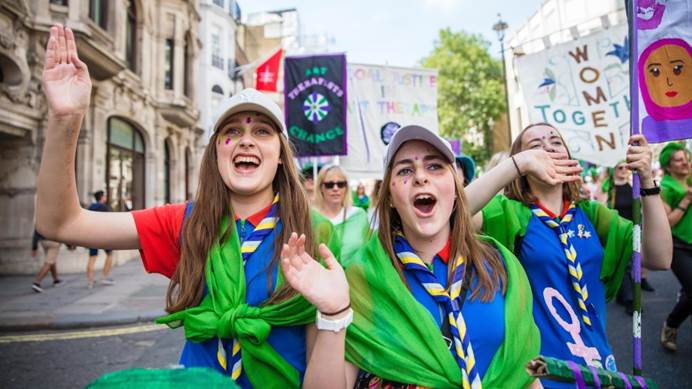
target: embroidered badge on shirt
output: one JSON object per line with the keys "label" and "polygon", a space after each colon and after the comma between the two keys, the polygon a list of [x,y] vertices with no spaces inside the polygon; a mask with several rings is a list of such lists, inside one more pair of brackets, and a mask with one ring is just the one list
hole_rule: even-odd
{"label": "embroidered badge on shirt", "polygon": [[[591,232],[587,230],[585,230],[585,226],[582,224],[578,224],[578,231],[577,236],[580,238],[589,239],[591,236]],[[572,232],[571,229],[570,232]]]}

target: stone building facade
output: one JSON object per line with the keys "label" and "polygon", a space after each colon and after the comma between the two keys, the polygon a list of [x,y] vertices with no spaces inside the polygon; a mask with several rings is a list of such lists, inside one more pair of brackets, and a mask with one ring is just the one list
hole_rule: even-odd
{"label": "stone building facade", "polygon": [[[204,135],[198,123],[199,115],[196,105],[197,54],[202,46],[197,36],[200,17],[196,0],[29,0],[11,1],[1,0],[0,5],[0,216],[3,226],[0,230],[0,273],[29,273],[37,270],[41,262],[29,255],[34,224],[36,184],[46,125],[47,105],[41,90],[41,76],[49,27],[58,22],[74,29],[80,58],[88,65],[93,84],[91,104],[80,133],[76,158],[76,174],[78,194],[83,205],[91,203],[93,191],[104,190],[108,194],[110,205],[116,210],[138,209],[190,199],[194,194]],[[86,251],[80,249],[74,252],[62,250],[58,261],[59,271],[80,271],[85,268]],[[119,252],[116,261],[121,262],[136,256],[131,252]]]}

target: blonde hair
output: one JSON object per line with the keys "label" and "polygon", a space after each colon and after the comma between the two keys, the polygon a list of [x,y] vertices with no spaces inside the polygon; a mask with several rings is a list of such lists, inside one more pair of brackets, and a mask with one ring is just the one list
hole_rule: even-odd
{"label": "blonde hair", "polygon": [[[526,176],[520,176],[511,182],[504,190],[505,195],[509,198],[522,202],[524,205],[529,206],[537,200],[534,194],[533,194]],[[569,159],[571,156],[568,146],[557,128],[550,124],[546,123],[536,123],[528,126],[521,131],[512,144],[510,151],[510,157],[522,151],[522,136],[530,129],[539,126],[546,126],[554,129],[560,138],[567,151]],[[581,199],[579,193],[580,183],[574,182],[568,182],[563,184],[563,194],[570,202],[576,202]]]}
{"label": "blonde hair", "polygon": [[315,185],[315,204],[318,209],[323,209],[326,203],[324,196],[322,192],[324,183],[328,173],[333,172],[341,176],[346,183],[344,200],[343,201],[342,206],[345,210],[351,207],[353,203],[353,200],[350,191],[349,181],[347,175],[341,167],[337,165],[330,165],[322,168],[319,173]]}

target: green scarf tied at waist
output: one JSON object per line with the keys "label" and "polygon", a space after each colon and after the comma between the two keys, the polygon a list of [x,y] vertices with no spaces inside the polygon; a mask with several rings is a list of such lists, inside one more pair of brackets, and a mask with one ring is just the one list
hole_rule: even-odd
{"label": "green scarf tied at waist", "polygon": [[[234,226],[228,239],[223,242],[216,241],[209,251],[205,273],[208,292],[199,305],[159,318],[156,323],[165,324],[173,328],[184,326],[186,338],[194,342],[202,342],[215,337],[228,339],[233,338],[238,340],[241,347],[243,368],[254,387],[269,388],[300,387],[300,373],[293,367],[266,342],[273,326],[296,326],[312,323],[315,319],[315,308],[299,294],[280,303],[261,306],[250,306],[246,304],[246,283],[238,236]],[[222,221],[219,236],[229,229],[229,219],[226,215]],[[276,288],[283,282],[280,270]]]}
{"label": "green scarf tied at waist", "polygon": [[[354,316],[353,322],[348,328],[346,340],[346,359],[362,369],[386,380],[437,388],[461,387],[461,372],[445,341],[437,324],[425,307],[418,302],[402,281],[376,235],[345,264]],[[507,272],[507,289],[504,308],[505,328],[504,338],[482,380],[483,388],[525,387],[534,380],[525,371],[526,363],[538,355],[540,348],[540,336],[532,315],[532,296],[526,275],[514,255],[491,238],[483,237],[482,240],[495,246],[503,257]]]}

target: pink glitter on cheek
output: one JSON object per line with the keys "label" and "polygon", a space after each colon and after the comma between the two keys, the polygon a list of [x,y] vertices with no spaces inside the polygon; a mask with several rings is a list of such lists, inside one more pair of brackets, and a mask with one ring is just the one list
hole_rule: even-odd
{"label": "pink glitter on cheek", "polygon": [[231,140],[230,138],[226,138],[225,143],[225,145],[229,145],[231,141]]}

